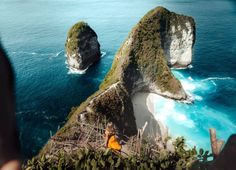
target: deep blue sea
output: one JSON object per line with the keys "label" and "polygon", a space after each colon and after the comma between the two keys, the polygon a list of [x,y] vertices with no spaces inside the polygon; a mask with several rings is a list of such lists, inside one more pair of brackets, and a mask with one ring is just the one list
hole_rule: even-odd
{"label": "deep blue sea", "polygon": [[[131,29],[145,13],[157,6],[163,6],[173,11],[194,17],[197,29],[197,36],[191,70],[173,70],[174,74],[180,79],[184,87],[195,99],[195,104],[188,105],[162,98],[157,99],[155,107],[156,117],[166,123],[172,136],[184,135],[189,145],[210,149],[208,128],[212,127],[216,128],[218,137],[226,140],[231,134],[236,132],[236,8],[236,2],[232,0],[134,0],[125,1],[121,0],[32,0],[0,0],[0,34],[1,40],[10,58],[15,70],[16,76],[17,118],[22,146],[22,150],[25,157],[29,157],[36,154],[52,134],[65,123],[65,119],[72,106],[77,106],[96,90],[111,66],[115,54],[121,44],[125,39]],[[100,62],[88,69],[86,73],[82,75],[68,74],[68,69],[66,68],[64,46],[68,29],[75,23],[82,20],[86,21],[97,32],[101,46],[102,51],[106,53]]]}

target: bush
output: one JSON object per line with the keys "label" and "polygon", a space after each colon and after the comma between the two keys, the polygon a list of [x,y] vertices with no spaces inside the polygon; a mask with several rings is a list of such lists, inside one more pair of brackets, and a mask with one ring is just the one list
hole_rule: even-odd
{"label": "bush", "polygon": [[204,163],[206,163],[209,156],[210,156],[208,150],[204,152],[201,148],[198,153],[195,148],[190,149],[186,149],[185,142],[184,138],[180,137],[174,141],[175,152],[172,153],[166,149],[162,149],[153,156],[148,155],[143,152],[140,156],[134,155],[127,156],[123,156],[109,149],[105,150],[78,149],[77,155],[67,155],[63,152],[61,152],[56,156],[52,158],[46,158],[44,155],[40,158],[34,158],[28,161],[23,167],[23,169],[30,170],[53,169],[59,169],[57,170],[66,169],[141,169],[158,169],[162,170],[169,169],[175,169],[179,170],[186,169],[190,169],[194,162],[196,169],[204,169]]}

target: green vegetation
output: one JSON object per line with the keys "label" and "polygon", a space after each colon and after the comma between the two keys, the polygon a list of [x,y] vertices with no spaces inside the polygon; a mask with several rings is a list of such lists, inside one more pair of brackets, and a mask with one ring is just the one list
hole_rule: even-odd
{"label": "green vegetation", "polygon": [[105,89],[111,85],[117,82],[118,82],[119,78],[119,77],[121,70],[118,72],[118,67],[117,69],[118,61],[115,59],[113,62],[112,66],[110,70],[106,76],[103,81],[100,85],[99,88],[101,89]]}
{"label": "green vegetation", "polygon": [[68,32],[67,36],[67,40],[65,46],[66,44],[66,51],[70,54],[75,54],[77,50],[79,41],[79,35],[84,31],[89,28],[90,28],[88,24],[82,21],[83,22],[79,22],[72,26]]}
{"label": "green vegetation", "polygon": [[174,20],[170,18],[178,18],[178,15],[170,12],[164,8],[160,7],[157,7],[146,14],[134,28],[133,28],[128,37],[121,47],[117,53],[110,71],[99,88],[103,89],[119,80],[125,80],[130,84],[135,83],[132,76],[142,75],[140,76],[150,82],[147,83],[153,83],[163,92],[167,91],[173,94],[178,93],[182,87],[180,83],[173,75],[168,67],[166,59],[164,55],[163,46],[163,35],[165,35],[165,31],[168,31],[169,24]]}
{"label": "green vegetation", "polygon": [[39,158],[34,158],[28,161],[22,168],[28,170],[51,169],[59,170],[64,169],[126,169],[144,169],[142,170],[151,169],[158,169],[162,170],[169,169],[175,169],[180,170],[193,168],[196,169],[205,169],[206,165],[205,165],[207,158],[211,156],[208,151],[204,152],[201,148],[197,154],[196,149],[186,149],[185,142],[183,138],[177,138],[174,143],[175,151],[173,153],[165,149],[161,150],[160,152],[156,152],[156,154],[147,154],[149,153],[144,151],[149,148],[142,148],[142,152],[140,156],[135,155],[129,156],[123,156],[112,151],[108,149],[106,150],[80,149],[79,149],[75,155],[67,155],[62,151],[57,154],[56,159],[46,158],[44,155]]}
{"label": "green vegetation", "polygon": [[171,20],[171,13],[164,8],[160,7],[154,9],[144,16],[138,24],[138,28],[136,26],[135,37],[139,40],[134,43],[134,50],[135,58],[138,64],[138,66],[142,73],[145,75],[160,88],[162,92],[167,91],[174,94],[178,92],[182,87],[180,83],[172,74],[167,64],[166,57],[165,59],[163,48],[163,42],[164,40],[162,36],[166,34],[167,28],[165,28],[169,26],[168,22]]}
{"label": "green vegetation", "polygon": [[[132,87],[136,80],[141,77],[150,82],[143,82],[146,83],[153,83],[163,92],[167,91],[174,94],[179,92],[182,87],[179,81],[174,77],[169,68],[162,48],[162,32],[171,20],[171,17],[178,17],[180,16],[170,12],[164,8],[160,7],[157,7],[146,14],[134,28],[133,28],[125,42],[121,46],[117,53],[110,70],[101,84],[98,92],[90,97],[76,109],[70,112],[68,118],[70,118],[74,113],[78,114],[85,110],[85,107],[88,106],[89,101],[93,98],[98,94],[105,90],[111,85],[119,81],[124,85],[123,90],[130,92],[130,90],[133,90]],[[74,25],[69,32],[67,37],[71,37],[76,30],[81,29],[87,26],[87,24],[83,22]],[[114,113],[113,115],[117,116],[118,110],[113,109]],[[107,103],[100,100],[99,99],[100,104]],[[108,107],[107,112],[113,113]],[[107,99],[111,100],[112,96],[111,94]],[[101,110],[95,108],[95,111],[101,112]]]}
{"label": "green vegetation", "polygon": [[[68,155],[64,156],[59,155],[57,159],[53,158],[51,163],[46,162],[43,165],[56,168],[63,163],[64,167],[95,166],[95,162],[91,163],[94,158],[98,159],[96,166],[101,167],[110,166],[111,162],[116,162],[120,160],[123,167],[139,167],[143,166],[152,167],[154,165],[163,169],[171,169],[174,167],[179,167],[186,170],[197,158],[195,149],[185,149],[184,139],[179,139],[175,142],[176,148],[176,152],[172,153],[164,149],[160,150],[156,154],[151,156],[143,152],[141,157],[133,155],[129,158],[110,153],[109,156],[112,158],[103,157],[103,151],[97,151],[93,150],[85,151],[78,144],[78,133],[84,131],[84,126],[78,125],[81,112],[86,114],[86,123],[92,125],[99,122],[99,119],[104,119],[112,122],[116,125],[120,132],[129,137],[131,137],[137,133],[137,131],[131,98],[131,94],[136,90],[135,88],[141,84],[147,90],[154,85],[163,92],[167,92],[175,94],[182,90],[181,84],[172,74],[167,64],[163,49],[163,37],[171,19],[172,15],[176,15],[163,8],[158,7],[146,14],[132,30],[126,40],[118,51],[115,58],[111,69],[100,86],[100,89],[79,106],[72,109],[68,117],[68,122],[54,135],[54,139],[49,141],[41,151],[36,162],[42,159],[45,160],[44,155],[51,155],[66,147],[62,145],[69,141],[73,144],[72,148],[81,148],[82,151],[77,155],[77,150],[71,151]],[[74,25],[68,33],[66,48],[68,48],[67,52],[74,52],[78,47],[74,44],[78,44],[79,36],[88,26],[85,22],[81,22]],[[205,152],[203,155],[199,154],[199,160],[205,160]],[[28,162],[28,166],[38,164],[33,161]],[[113,89],[109,86],[119,81]],[[99,163],[101,158],[105,165]],[[84,140],[89,143],[92,139]],[[83,159],[79,157],[83,154]]]}

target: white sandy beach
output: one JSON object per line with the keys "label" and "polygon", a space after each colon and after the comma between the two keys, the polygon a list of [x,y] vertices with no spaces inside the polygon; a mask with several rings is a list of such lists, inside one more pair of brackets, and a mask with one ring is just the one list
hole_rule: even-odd
{"label": "white sandy beach", "polygon": [[136,120],[137,128],[141,128],[144,126],[145,122],[148,122],[148,125],[144,133],[145,137],[148,134],[156,136],[160,136],[164,139],[168,134],[168,130],[166,126],[162,123],[159,121],[155,119],[155,114],[153,100],[159,95],[152,93],[143,93],[139,92],[132,96],[132,100],[134,111],[135,116]]}

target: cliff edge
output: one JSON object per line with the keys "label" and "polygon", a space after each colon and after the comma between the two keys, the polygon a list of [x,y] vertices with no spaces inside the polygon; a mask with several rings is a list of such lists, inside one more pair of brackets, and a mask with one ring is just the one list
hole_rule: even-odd
{"label": "cliff edge", "polygon": [[100,49],[100,45],[97,38],[97,34],[95,32],[87,23],[83,22],[79,22],[72,26],[68,32],[67,39],[65,44],[66,48],[67,61],[69,68],[75,71],[81,71],[85,70],[91,65],[100,59],[101,53]]}
{"label": "cliff edge", "polygon": [[[99,90],[88,98],[88,99],[70,113],[70,117],[67,123],[53,136],[39,154],[52,155],[62,149],[69,154],[73,154],[76,150],[66,148],[66,143],[70,142],[77,146],[80,139],[81,128],[77,122],[84,122],[92,125],[99,121],[112,121],[117,127],[120,134],[130,136],[137,134],[137,127],[136,120],[139,119],[134,112],[134,107],[132,97],[138,92],[149,92],[153,93],[177,100],[188,100],[188,96],[183,89],[181,84],[173,75],[168,65],[177,66],[175,65],[187,66],[191,60],[191,53],[195,38],[195,24],[193,18],[173,13],[162,7],[157,7],[146,14],[132,30],[127,38],[118,51],[114,59],[111,69],[100,86]],[[168,55],[172,48],[173,43],[176,42],[175,35],[179,38],[181,44],[185,44],[186,48],[179,45],[177,49],[182,52],[171,53]],[[182,62],[184,58],[188,58],[188,62]],[[192,35],[188,38],[188,32]],[[157,121],[155,127],[159,126]],[[177,29],[173,32],[173,28]],[[183,35],[186,31],[187,35]],[[90,142],[91,139],[86,142]]]}

